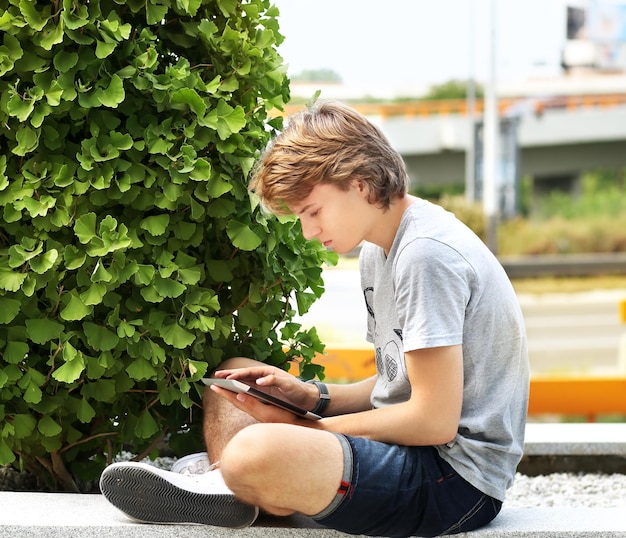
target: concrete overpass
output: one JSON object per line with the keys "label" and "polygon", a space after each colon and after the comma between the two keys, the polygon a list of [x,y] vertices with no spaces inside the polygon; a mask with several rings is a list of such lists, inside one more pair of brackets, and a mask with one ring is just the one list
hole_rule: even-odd
{"label": "concrete overpass", "polygon": [[[579,96],[545,100],[539,99],[507,99],[500,102],[500,119],[516,118],[518,122],[519,175],[531,175],[538,180],[575,177],[582,171],[601,167],[612,168],[626,167],[626,94],[620,95]],[[462,184],[465,178],[466,154],[472,139],[472,126],[465,109],[465,102],[441,103],[448,108],[432,114],[420,114],[418,109],[409,105],[393,108],[381,104],[378,110],[370,108],[362,110],[382,128],[394,146],[403,156],[413,182],[418,185]]]}
{"label": "concrete overpass", "polygon": [[[626,92],[608,94],[591,94],[544,98],[538,97],[504,98],[499,101],[500,119],[517,119],[518,161],[519,178],[530,174],[535,180],[535,192],[555,186],[568,188],[574,186],[572,182],[582,171],[600,168],[615,168],[626,167]],[[379,125],[405,160],[413,184],[421,186],[464,184],[466,171],[466,154],[472,140],[473,127],[467,112],[466,100],[418,101],[397,104],[352,104]],[[477,101],[474,120],[482,119],[482,101]],[[287,114],[302,107],[288,107]]]}

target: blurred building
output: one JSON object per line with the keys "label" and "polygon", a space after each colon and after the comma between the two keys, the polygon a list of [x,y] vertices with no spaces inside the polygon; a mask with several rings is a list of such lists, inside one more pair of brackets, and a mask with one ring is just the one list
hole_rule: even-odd
{"label": "blurred building", "polygon": [[611,72],[626,72],[626,2],[604,0],[600,1],[591,0],[586,2],[580,2],[576,5],[567,6],[566,40],[561,61],[565,70],[589,70]]}

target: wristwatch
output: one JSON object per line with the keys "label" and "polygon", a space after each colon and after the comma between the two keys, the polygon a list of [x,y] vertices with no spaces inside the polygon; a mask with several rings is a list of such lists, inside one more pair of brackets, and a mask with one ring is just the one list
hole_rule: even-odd
{"label": "wristwatch", "polygon": [[320,416],[323,416],[323,414],[330,402],[330,395],[327,386],[323,383],[317,380],[310,380],[306,382],[308,383],[315,384],[319,391],[319,399],[314,409],[311,410],[311,412]]}

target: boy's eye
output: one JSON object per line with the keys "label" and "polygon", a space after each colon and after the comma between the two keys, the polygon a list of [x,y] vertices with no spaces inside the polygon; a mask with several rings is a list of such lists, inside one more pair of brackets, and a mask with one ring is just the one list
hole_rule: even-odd
{"label": "boy's eye", "polygon": [[319,213],[319,211],[321,210],[318,209],[314,210],[314,211],[310,213],[310,217],[316,217]]}

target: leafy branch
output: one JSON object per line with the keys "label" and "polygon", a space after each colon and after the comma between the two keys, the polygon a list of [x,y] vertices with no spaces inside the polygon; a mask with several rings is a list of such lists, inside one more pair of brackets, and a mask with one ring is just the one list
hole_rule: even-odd
{"label": "leafy branch", "polygon": [[247,174],[281,120],[270,118],[270,108],[282,108],[290,94],[277,46],[282,41],[275,10],[263,0],[237,2],[145,0],[65,0],[19,2],[0,0],[0,184],[0,465],[19,463],[55,488],[73,491],[96,477],[116,453],[128,446],[140,457],[152,453],[166,437],[171,447],[186,452],[197,450],[202,422],[192,411],[201,407],[201,378],[230,356],[248,354],[282,367],[297,353],[301,371],[314,372],[314,356],[324,348],[314,332],[302,332],[295,322],[292,295],[301,314],[323,291],[320,266],[333,258],[318,244],[305,241],[295,220],[271,218],[262,212],[247,188]]}

